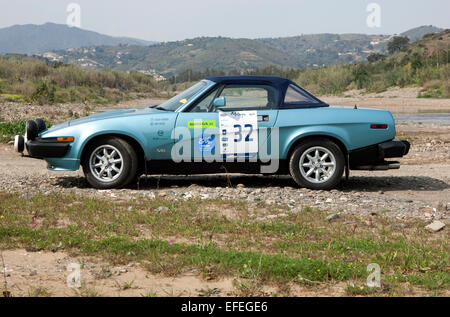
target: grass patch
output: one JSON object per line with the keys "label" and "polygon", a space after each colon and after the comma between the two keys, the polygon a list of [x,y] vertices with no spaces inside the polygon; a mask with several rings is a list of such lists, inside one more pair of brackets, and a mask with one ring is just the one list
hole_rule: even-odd
{"label": "grass patch", "polygon": [[[113,202],[70,195],[37,195],[27,201],[14,194],[0,193],[0,247],[5,249],[23,247],[32,250],[58,250],[61,246],[70,253],[100,256],[114,263],[125,264],[131,261],[138,261],[151,272],[175,276],[188,270],[196,269],[206,276],[231,276],[259,283],[284,283],[291,282],[308,285],[341,281],[350,281],[360,286],[364,284],[368,274],[366,268],[369,263],[378,263],[381,268],[383,281],[388,281],[391,286],[388,294],[395,294],[395,286],[407,282],[430,291],[449,290],[449,249],[444,231],[433,235],[423,229],[423,222],[410,222],[400,232],[394,220],[378,216],[369,224],[357,217],[346,215],[331,223],[326,220],[326,213],[307,207],[302,212],[263,222],[256,219],[263,214],[287,212],[282,208],[263,204],[251,205],[243,201],[232,203],[220,200],[202,200],[172,201],[142,198],[119,202]],[[237,213],[236,219],[225,218],[222,211],[232,207]],[[357,295],[358,289],[347,289],[348,294]]]}
{"label": "grass patch", "polygon": [[126,72],[106,69],[102,70],[84,70],[78,66],[49,62],[36,58],[19,55],[5,55],[0,58],[0,101],[42,104],[73,103],[109,104],[141,97],[156,96],[157,84],[153,77],[136,71]]}
{"label": "grass patch", "polygon": [[[26,124],[26,120],[17,121],[9,122],[2,122],[0,119],[0,142],[7,142],[13,139],[15,135],[23,135],[25,134]],[[53,124],[47,121],[46,120],[46,124],[47,128],[50,128]]]}

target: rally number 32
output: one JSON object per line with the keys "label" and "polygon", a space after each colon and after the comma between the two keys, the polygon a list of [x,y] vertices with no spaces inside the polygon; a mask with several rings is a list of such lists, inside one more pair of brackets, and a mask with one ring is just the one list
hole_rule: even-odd
{"label": "rally number 32", "polygon": [[[242,140],[242,131],[243,129],[241,125],[235,123],[234,128],[238,130],[239,131],[235,131],[235,136],[239,138],[234,138],[234,142],[241,142]],[[251,142],[254,140],[249,136],[252,134],[253,130],[253,126],[250,124],[245,124],[244,127],[249,129],[248,133],[245,138],[245,142]]]}

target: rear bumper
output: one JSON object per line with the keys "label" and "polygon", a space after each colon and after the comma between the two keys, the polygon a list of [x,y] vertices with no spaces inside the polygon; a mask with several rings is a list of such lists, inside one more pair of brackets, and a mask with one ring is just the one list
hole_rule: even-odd
{"label": "rear bumper", "polygon": [[410,144],[408,141],[402,140],[393,140],[393,141],[381,143],[382,144],[378,144],[378,153],[379,159],[402,157],[405,155],[407,155],[410,149]]}
{"label": "rear bumper", "polygon": [[403,140],[394,140],[355,150],[349,153],[349,168],[355,170],[378,170],[397,169],[401,166],[399,162],[389,162],[384,159],[391,158],[398,158],[407,155],[410,149],[410,142]]}
{"label": "rear bumper", "polygon": [[28,152],[31,157],[40,158],[59,158],[64,157],[67,153],[70,147],[70,143],[54,142],[42,139],[37,138],[34,140],[30,140],[26,143],[26,147]]}

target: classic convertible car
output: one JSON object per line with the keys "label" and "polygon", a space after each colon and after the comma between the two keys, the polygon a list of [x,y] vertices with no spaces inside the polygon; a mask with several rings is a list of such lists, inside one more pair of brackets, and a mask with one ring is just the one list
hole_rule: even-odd
{"label": "classic convertible car", "polygon": [[[74,171],[82,167],[88,182],[94,187],[103,189],[123,187],[134,181],[142,174],[181,174],[232,173],[290,174],[298,185],[313,189],[331,189],[339,183],[345,171],[348,178],[349,170],[383,170],[400,168],[400,162],[384,159],[405,156],[411,145],[406,141],[395,140],[395,122],[390,112],[382,110],[329,106],[290,80],[272,76],[223,76],[206,78],[163,104],[136,110],[116,110],[96,114],[47,128],[43,119],[28,120],[25,136],[15,136],[15,150],[27,157],[44,159],[48,164],[48,169],[56,171]],[[22,154],[26,148],[28,155]]]}

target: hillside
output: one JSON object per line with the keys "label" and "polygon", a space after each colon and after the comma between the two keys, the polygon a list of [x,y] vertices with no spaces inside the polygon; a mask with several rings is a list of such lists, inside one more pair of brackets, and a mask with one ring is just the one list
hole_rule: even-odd
{"label": "hillside", "polygon": [[[368,55],[376,53],[385,54],[387,45],[392,36],[388,35],[344,34],[313,34],[290,37],[257,39],[214,37],[203,37],[179,41],[159,43],[146,42],[141,40],[106,36],[98,33],[51,23],[41,25],[24,25],[0,29],[0,53],[17,53],[35,54],[51,61],[73,64],[84,68],[97,69],[108,68],[127,71],[137,70],[153,76],[160,80],[179,74],[185,71],[202,72],[209,70],[238,73],[249,72],[269,67],[304,69],[310,67],[320,67],[328,65],[339,65],[366,61]],[[401,33],[413,40],[441,29],[431,26],[423,26]]]}
{"label": "hillside", "polygon": [[46,51],[102,45],[117,45],[121,44],[142,45],[150,45],[155,43],[137,39],[122,37],[114,37],[105,35],[95,32],[81,29],[60,24],[47,23],[42,25],[16,25],[9,27],[0,29],[0,54],[12,53],[25,54],[31,54],[42,53]]}
{"label": "hillside", "polygon": [[[273,66],[280,68],[292,68],[303,69],[309,67],[321,67],[325,65],[339,65],[360,62],[365,62],[368,56],[375,53],[385,54],[387,45],[392,36],[388,35],[342,34],[315,34],[291,37],[277,38],[247,39],[243,38],[238,39],[219,37],[202,37],[180,41],[161,43],[150,46],[129,45],[84,47],[79,49],[57,50],[44,57],[88,68],[109,68],[123,70],[140,70],[156,76],[161,75],[167,78],[187,70],[198,72],[212,69],[223,72],[241,73]],[[439,29],[431,26],[416,28],[403,33],[413,38],[429,33]]]}
{"label": "hillside", "polygon": [[138,97],[152,96],[156,94],[157,85],[152,77],[134,71],[129,73],[113,70],[85,70],[73,65],[68,65],[57,63],[50,63],[34,58],[17,55],[0,56],[0,101],[27,103],[49,104],[73,102],[80,103],[107,104]]}
{"label": "hillside", "polygon": [[411,42],[414,42],[422,39],[425,34],[436,33],[438,33],[444,31],[444,29],[430,25],[428,26],[422,26],[408,30],[408,31],[401,33],[402,36],[406,36],[409,38]]}
{"label": "hillside", "polygon": [[339,94],[348,90],[363,89],[369,92],[382,92],[391,87],[422,87],[417,97],[428,98],[450,98],[450,66],[449,62],[450,44],[450,29],[442,32],[426,36],[422,40],[408,44],[403,50],[391,56],[382,58],[378,61],[371,63],[325,67],[317,69],[306,69],[299,72],[296,81],[309,90],[318,94]]}
{"label": "hillside", "polygon": [[384,53],[388,36],[319,34],[285,38],[271,39],[236,39],[220,37],[204,37],[181,41],[162,43],[151,46],[145,46],[130,45],[93,47],[55,51],[44,57],[89,68],[100,68],[105,67],[122,70],[141,70],[165,76],[176,74],[188,69],[195,71],[203,71],[208,68],[227,72],[234,71],[239,73],[271,66],[276,66],[282,68],[297,68],[316,67],[324,65],[335,65],[363,61],[369,54],[377,52]]}
{"label": "hillside", "polygon": [[94,47],[76,50],[56,51],[56,54],[63,57],[62,62],[97,68],[105,67],[123,70],[135,69],[140,70],[154,70],[159,73],[166,74],[174,74],[186,69],[200,70],[208,68],[229,71],[233,69],[245,70],[262,67],[270,64],[282,67],[298,67],[294,57],[275,48],[271,48],[257,40],[220,38],[198,38],[190,40],[164,43],[148,47],[138,46],[114,46]]}
{"label": "hillside", "polygon": [[389,36],[383,35],[347,34],[313,34],[311,35],[304,35],[293,37],[260,39],[259,41],[267,45],[272,48],[277,48],[295,58],[297,66],[301,68],[311,66],[334,65],[356,62],[365,60],[368,55],[372,53],[384,53]]}

